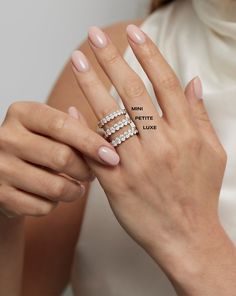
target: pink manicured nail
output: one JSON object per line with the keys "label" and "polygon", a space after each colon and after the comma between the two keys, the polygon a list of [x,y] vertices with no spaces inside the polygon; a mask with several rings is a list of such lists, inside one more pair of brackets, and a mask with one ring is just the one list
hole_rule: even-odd
{"label": "pink manicured nail", "polygon": [[203,91],[201,79],[198,77],[196,77],[193,82],[193,85],[196,98],[201,99],[202,99],[203,95]]}
{"label": "pink manicured nail", "polygon": [[107,39],[105,35],[102,31],[102,30],[97,27],[94,26],[90,28],[88,34],[90,40],[93,44],[95,47],[102,48],[106,47],[108,43]]}
{"label": "pink manicured nail", "polygon": [[72,62],[76,69],[80,72],[87,72],[90,68],[89,62],[88,61],[86,57],[82,52],[77,50],[78,51],[74,51],[72,55]]}
{"label": "pink manicured nail", "polygon": [[130,39],[134,42],[138,44],[143,44],[146,40],[145,34],[135,25],[131,24],[132,25],[128,25],[127,29],[127,33]]}
{"label": "pink manicured nail", "polygon": [[77,107],[71,106],[68,108],[68,114],[72,117],[76,119],[79,119],[79,114],[77,109],[75,108]]}
{"label": "pink manicured nail", "polygon": [[109,148],[104,146],[103,146],[99,148],[98,154],[101,159],[107,163],[114,166],[118,164],[120,160],[119,156],[116,152]]}

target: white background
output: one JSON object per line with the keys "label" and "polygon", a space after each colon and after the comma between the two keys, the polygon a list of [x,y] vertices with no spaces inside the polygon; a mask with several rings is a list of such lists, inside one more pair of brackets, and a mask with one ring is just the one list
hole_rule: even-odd
{"label": "white background", "polygon": [[8,107],[13,101],[26,100],[32,100],[44,102],[53,85],[53,84],[71,53],[87,35],[87,29],[92,25],[105,26],[117,21],[130,19],[145,16],[149,2],[149,0],[103,0],[96,1],[88,0],[20,0],[0,0],[0,113],[0,122],[2,122]]}

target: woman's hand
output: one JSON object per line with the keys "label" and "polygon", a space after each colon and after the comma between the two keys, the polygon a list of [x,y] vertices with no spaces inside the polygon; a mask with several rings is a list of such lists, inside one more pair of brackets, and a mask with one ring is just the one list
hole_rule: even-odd
{"label": "woman's hand", "polygon": [[[94,176],[81,155],[86,155],[103,165],[116,165],[119,161],[119,157],[112,146],[100,136],[88,128],[84,128],[78,121],[67,114],[52,108],[44,104],[32,102],[16,102],[11,105],[7,112],[6,117],[0,129],[0,211],[8,217],[23,216],[27,215],[34,216],[40,216],[45,215],[53,210],[59,201],[70,202],[83,195],[84,191],[84,187],[80,182],[92,180]],[[69,108],[69,112],[73,112],[74,108]]]}
{"label": "woman's hand", "polygon": [[[102,167],[86,158],[102,186],[109,200],[111,206],[119,222],[132,237],[147,250],[170,276],[176,278],[181,282],[185,269],[194,276],[201,275],[200,271],[204,262],[204,269],[208,264],[207,257],[209,253],[221,247],[227,239],[220,225],[217,211],[219,198],[226,162],[226,154],[211,124],[202,100],[200,79],[196,78],[187,86],[185,93],[178,79],[153,42],[142,32],[137,27],[130,25],[127,30],[129,42],[138,60],[152,83],[160,107],[163,115],[158,114],[142,81],[123,59],[109,38],[97,28],[92,28],[89,33],[89,37],[91,48],[100,64],[112,82],[122,99],[127,111],[139,130],[139,134],[130,138],[116,148],[121,160],[118,166],[112,168]],[[77,51],[72,56],[73,68],[79,84],[99,120],[111,112],[115,111],[120,108],[103,86],[89,62],[83,54]],[[137,116],[150,116],[153,120],[148,122]],[[156,129],[143,129],[146,125],[156,126]],[[118,120],[114,120],[105,126],[112,126]],[[118,136],[120,130],[111,137]],[[139,107],[139,111],[134,111],[135,107]],[[204,295],[204,289],[201,293],[195,295]]]}

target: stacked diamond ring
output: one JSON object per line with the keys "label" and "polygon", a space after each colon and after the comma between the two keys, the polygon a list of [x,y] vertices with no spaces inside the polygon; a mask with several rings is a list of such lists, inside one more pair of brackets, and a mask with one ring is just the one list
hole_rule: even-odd
{"label": "stacked diamond ring", "polygon": [[[120,109],[107,115],[101,119],[98,123],[98,127],[103,129],[105,138],[108,138],[113,134],[120,130],[124,127],[129,125],[130,128],[126,131],[118,136],[110,142],[114,147],[118,146],[129,138],[139,133],[134,123],[129,116],[125,109]],[[122,115],[125,115],[125,118],[118,122],[113,125],[113,126],[106,129],[104,128],[105,124]]]}

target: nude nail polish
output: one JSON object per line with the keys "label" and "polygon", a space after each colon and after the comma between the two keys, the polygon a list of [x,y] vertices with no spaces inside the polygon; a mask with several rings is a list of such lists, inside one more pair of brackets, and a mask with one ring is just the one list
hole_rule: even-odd
{"label": "nude nail polish", "polygon": [[94,26],[90,28],[88,34],[89,39],[95,47],[99,48],[103,48],[107,46],[107,39],[105,35],[102,30],[97,27]]}
{"label": "nude nail polish", "polygon": [[79,119],[79,114],[77,108],[73,106],[70,106],[68,109],[68,114],[75,119]]}
{"label": "nude nail polish", "polygon": [[99,148],[98,154],[101,159],[108,164],[114,166],[118,164],[120,160],[119,156],[116,152],[109,148],[104,146],[103,146]]}
{"label": "nude nail polish", "polygon": [[203,98],[203,89],[201,79],[198,77],[196,77],[193,81],[193,85],[196,98],[201,99]]}
{"label": "nude nail polish", "polygon": [[87,72],[90,68],[90,66],[88,60],[84,54],[80,51],[76,50],[78,51],[74,51],[72,55],[72,62],[76,69],[80,72]]}
{"label": "nude nail polish", "polygon": [[131,24],[132,25],[128,25],[127,30],[126,28],[128,36],[134,43],[141,44],[145,43],[146,39],[146,37],[144,33],[135,25]]}

